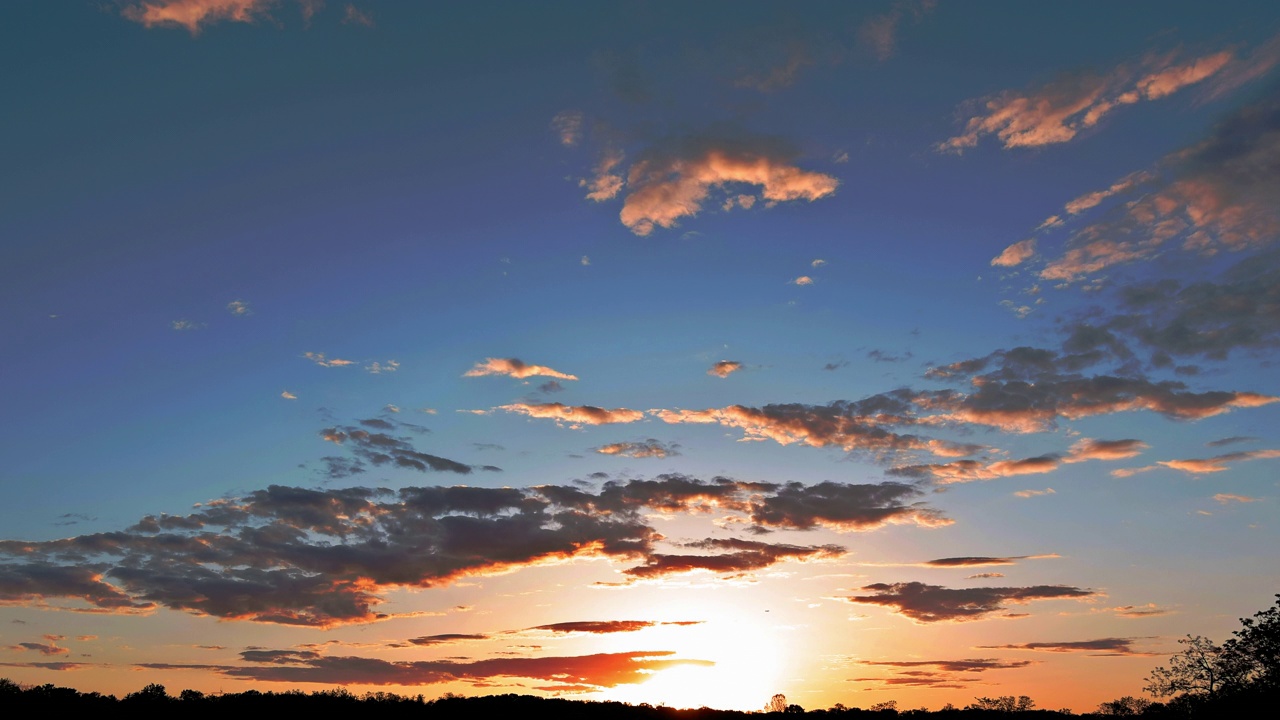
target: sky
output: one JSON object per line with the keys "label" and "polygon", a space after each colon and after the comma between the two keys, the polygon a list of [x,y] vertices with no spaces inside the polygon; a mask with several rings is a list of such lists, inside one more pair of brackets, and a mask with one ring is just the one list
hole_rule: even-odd
{"label": "sky", "polygon": [[979,696],[1030,695],[1040,707],[1081,710],[1129,694],[1192,633],[1220,641],[1280,592],[1280,373],[1280,8],[1271,2],[566,2],[410,3],[369,0],[15,0],[0,4],[0,421],[0,678],[123,695],[152,682],[210,692],[333,688],[418,695],[511,693],[756,710],[778,692],[802,707],[967,704]]}

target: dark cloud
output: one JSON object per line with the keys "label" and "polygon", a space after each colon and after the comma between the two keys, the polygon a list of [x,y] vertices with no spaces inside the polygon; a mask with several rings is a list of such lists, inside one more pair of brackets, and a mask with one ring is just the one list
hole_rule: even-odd
{"label": "dark cloud", "polygon": [[1218,447],[1247,442],[1254,442],[1260,440],[1260,438],[1251,436],[1233,436],[1217,440],[1211,441],[1204,443],[1209,447]]}
{"label": "dark cloud", "polygon": [[22,642],[10,647],[11,650],[28,651],[34,651],[46,656],[52,656],[70,653],[68,648],[58,646],[52,641],[48,643],[28,642]]}
{"label": "dark cloud", "polygon": [[643,651],[560,657],[507,657],[468,661],[436,661],[392,662],[374,658],[345,656],[320,656],[304,651],[269,651],[272,659],[269,663],[258,665],[186,665],[151,663],[137,665],[147,669],[195,669],[210,670],[222,676],[263,682],[316,683],[340,685],[392,685],[413,686],[459,681],[480,681],[506,677],[524,678],[587,686],[596,689],[643,682],[659,671],[684,665],[709,666],[714,663],[704,660],[675,658],[672,651]]}
{"label": "dark cloud", "polygon": [[1061,642],[1036,642],[1017,644],[986,646],[978,646],[982,649],[1002,649],[1025,650],[1062,653],[1080,652],[1095,656],[1151,656],[1157,653],[1138,652],[1132,648],[1132,643],[1146,638],[1103,638],[1094,640]]}
{"label": "dark cloud", "polygon": [[539,391],[545,393],[557,393],[565,390],[564,386],[556,380],[551,380],[537,386]]}
{"label": "dark cloud", "polygon": [[700,570],[723,574],[739,575],[752,571],[763,569],[787,560],[833,559],[845,555],[846,549],[837,545],[801,546],[785,544],[774,544],[736,539],[708,539],[686,544],[689,548],[724,552],[710,555],[677,555],[653,553],[646,558],[644,564],[624,571],[628,576],[644,579]]}
{"label": "dark cloud", "polygon": [[973,556],[944,558],[927,561],[923,565],[934,567],[977,567],[997,565],[1008,565],[1015,564],[1018,560],[1031,559],[1058,558],[1055,554],[1044,555],[993,557]]}
{"label": "dark cloud", "polygon": [[652,621],[573,621],[537,626],[529,629],[561,633],[579,633],[602,634],[633,632],[654,626],[659,623]]}
{"label": "dark cloud", "polygon": [[[327,463],[329,477],[343,477],[363,471],[363,463],[379,466],[389,465],[426,472],[431,471],[467,474],[472,473],[473,467],[452,460],[418,451],[409,441],[408,437],[397,437],[384,432],[372,432],[352,426],[333,426],[320,431],[323,439],[345,448],[356,456],[356,461]],[[367,426],[377,428],[394,428],[399,424],[381,419],[360,421]]]}
{"label": "dark cloud", "polygon": [[680,455],[678,443],[665,443],[652,437],[643,441],[633,442],[617,442],[593,448],[595,452],[602,454],[633,458],[663,458]]}
{"label": "dark cloud", "polygon": [[850,364],[848,361],[840,361],[836,362],[826,363],[823,367],[823,371],[835,371],[847,366]]}
{"label": "dark cloud", "polygon": [[448,633],[427,636],[423,636],[409,639],[408,642],[414,645],[425,646],[467,641],[487,640],[490,636],[483,634],[470,634]]}
{"label": "dark cloud", "polygon": [[745,573],[786,561],[835,557],[844,552],[838,545],[802,546],[733,540],[708,540],[683,546],[701,552],[694,555],[662,554],[654,546],[664,538],[650,525],[649,514],[721,511],[775,527],[801,529],[816,527],[867,529],[886,522],[939,523],[940,515],[919,503],[906,503],[921,491],[893,483],[863,486],[826,483],[812,487],[663,475],[651,480],[609,481],[597,492],[573,484],[527,488],[436,487],[312,489],[278,486],[204,504],[191,514],[146,516],[127,530],[38,542],[0,541],[0,602],[40,606],[56,599],[75,600],[101,612],[142,612],[159,606],[222,619],[323,627],[389,618],[378,609],[390,589],[440,587],[467,576],[503,572],[553,560],[598,557],[641,564],[626,572],[633,577],[650,577],[697,569],[723,573]]}
{"label": "dark cloud", "polygon": [[848,602],[877,605],[892,608],[897,612],[920,623],[975,620],[1003,610],[1008,603],[1020,604],[1036,600],[1065,598],[1070,600],[1097,596],[1097,592],[1069,586],[1047,585],[1023,587],[969,588],[954,589],[916,582],[887,584],[879,583],[860,588],[874,594],[847,597]]}
{"label": "dark cloud", "polygon": [[879,363],[890,363],[903,362],[913,357],[912,353],[908,351],[901,355],[893,355],[878,349],[873,349],[867,353],[867,358]]}
{"label": "dark cloud", "polygon": [[68,526],[77,524],[81,522],[90,522],[98,519],[95,517],[80,513],[65,513],[58,516],[53,525],[58,526]]}
{"label": "dark cloud", "polygon": [[990,480],[1004,477],[1051,472],[1057,468],[1061,461],[1058,455],[1046,455],[1036,457],[1013,460],[998,461],[985,464],[974,460],[962,460],[946,463],[899,466],[886,470],[887,475],[930,480],[939,484],[948,484]]}
{"label": "dark cloud", "polygon": [[990,670],[1023,668],[1033,664],[1033,661],[1008,661],[986,658],[976,659],[942,660],[884,661],[859,661],[860,665],[900,668],[930,667],[942,672],[953,673],[980,673]]}

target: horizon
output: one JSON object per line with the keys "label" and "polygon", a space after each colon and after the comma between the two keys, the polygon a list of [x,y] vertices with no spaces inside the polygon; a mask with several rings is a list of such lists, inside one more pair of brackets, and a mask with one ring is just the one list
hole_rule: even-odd
{"label": "horizon", "polygon": [[905,710],[1014,694],[1079,713],[1130,695],[1193,634],[1221,641],[1280,592],[1280,379],[1275,371],[1280,327],[1280,7],[1265,2],[1095,4],[889,0],[861,3],[669,2],[425,5],[364,0],[21,0],[0,6],[9,131],[0,143],[0,358],[0,484],[0,678],[124,696],[148,682],[206,692],[342,688],[416,696],[513,694],[757,711],[777,692],[807,710],[895,701]]}

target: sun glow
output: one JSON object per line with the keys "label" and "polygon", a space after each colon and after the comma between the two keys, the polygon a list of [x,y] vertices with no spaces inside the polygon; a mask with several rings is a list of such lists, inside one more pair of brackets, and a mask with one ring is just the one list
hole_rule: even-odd
{"label": "sun glow", "polygon": [[707,618],[702,624],[686,626],[660,626],[645,637],[662,648],[676,651],[676,657],[712,661],[712,666],[680,666],[655,673],[652,679],[642,684],[615,688],[607,693],[609,698],[631,703],[663,704],[677,708],[706,706],[718,709],[759,710],[778,688],[788,649],[784,640],[785,629],[774,625],[763,611],[708,605],[703,607],[680,607],[681,616]]}

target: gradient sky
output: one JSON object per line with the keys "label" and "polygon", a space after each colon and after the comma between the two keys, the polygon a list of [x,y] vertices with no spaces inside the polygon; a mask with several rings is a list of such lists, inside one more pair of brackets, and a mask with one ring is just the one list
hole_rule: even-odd
{"label": "gradient sky", "polygon": [[758,710],[775,691],[808,708],[897,700],[901,707],[964,705],[977,696],[1030,694],[1041,707],[1087,709],[1140,688],[1186,632],[1221,639],[1280,592],[1280,380],[1274,364],[1280,318],[1280,9],[1272,2],[515,3],[452,4],[325,0],[15,0],[0,4],[0,244],[0,483],[0,677],[123,694],[157,681],[176,691],[351,687],[417,695],[515,693]]}

